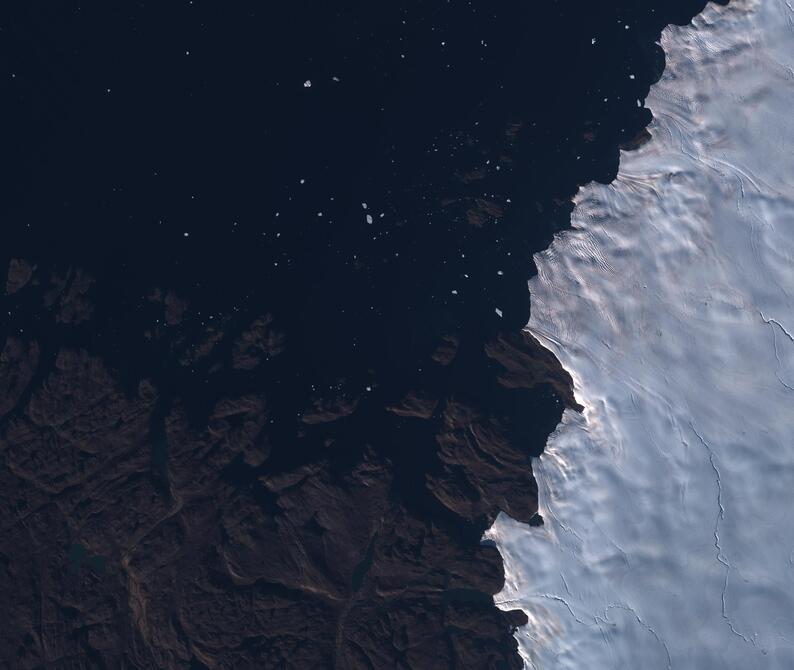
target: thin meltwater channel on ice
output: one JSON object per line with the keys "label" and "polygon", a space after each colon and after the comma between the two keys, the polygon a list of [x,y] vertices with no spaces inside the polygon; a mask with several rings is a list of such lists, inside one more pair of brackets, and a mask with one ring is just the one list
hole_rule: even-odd
{"label": "thin meltwater channel on ice", "polygon": [[516,633],[528,668],[683,668],[794,668],[794,112],[794,12],[786,0],[734,0],[726,7],[711,5],[689,26],[667,28],[662,39],[668,66],[646,101],[655,118],[650,128],[653,139],[639,150],[622,154],[619,176],[611,185],[587,185],[577,197],[572,230],[558,235],[550,249],[536,257],[539,273],[531,282],[532,317],[528,328],[554,353],[573,376],[583,415],[568,412],[535,467],[545,525],[534,529],[502,516],[489,533],[504,556],[508,582],[495,600],[505,609],[524,608],[531,622]]}

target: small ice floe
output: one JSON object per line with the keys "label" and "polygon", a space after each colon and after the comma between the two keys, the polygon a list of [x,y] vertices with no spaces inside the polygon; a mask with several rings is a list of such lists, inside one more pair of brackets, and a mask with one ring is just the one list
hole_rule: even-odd
{"label": "small ice floe", "polygon": [[373,217],[369,214],[366,215],[366,220],[368,224],[372,224],[373,222]]}
{"label": "small ice floe", "polygon": [[309,88],[313,85],[312,84],[311,80],[306,80],[303,84],[304,88]]}

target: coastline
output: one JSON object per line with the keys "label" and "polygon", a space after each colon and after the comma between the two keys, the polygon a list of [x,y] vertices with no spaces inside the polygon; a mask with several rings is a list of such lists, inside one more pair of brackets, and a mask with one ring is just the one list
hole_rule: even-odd
{"label": "coastline", "polygon": [[[518,4],[479,16],[439,4],[427,21],[409,22],[398,5],[359,14],[355,4],[307,29],[273,31],[295,18],[285,6],[283,22],[233,9],[184,20],[168,8],[143,8],[139,24],[105,7],[100,33],[83,16],[44,15],[12,16],[38,39],[10,41],[32,63],[7,98],[20,149],[7,203],[6,286],[0,438],[5,514],[0,562],[9,586],[0,605],[11,624],[4,632],[4,663],[21,668],[73,661],[139,668],[285,667],[392,668],[519,668],[514,631],[527,618],[519,611],[501,612],[492,601],[505,582],[501,556],[480,538],[501,511],[537,524],[537,487],[531,467],[566,408],[577,405],[567,373],[523,328],[531,312],[526,282],[536,271],[531,257],[568,225],[578,183],[613,180],[621,146],[631,145],[650,119],[637,101],[660,74],[663,57],[654,40],[667,21],[686,20],[703,2],[660,3],[658,14],[615,5],[583,21],[580,7]],[[193,47],[172,55],[175,34],[201,45],[204,26],[228,41],[225,53]],[[75,85],[65,95],[46,83],[66,74]],[[150,31],[144,55],[138,24]],[[72,34],[88,47],[72,52]],[[141,104],[158,94],[157,110]]]}

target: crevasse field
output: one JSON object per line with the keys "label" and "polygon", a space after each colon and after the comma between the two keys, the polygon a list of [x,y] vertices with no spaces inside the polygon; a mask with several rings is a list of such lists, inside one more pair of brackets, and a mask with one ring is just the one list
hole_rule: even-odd
{"label": "crevasse field", "polygon": [[787,0],[733,0],[727,8],[710,5],[690,26],[667,28],[662,41],[668,68],[645,102],[653,110],[652,141],[637,151],[622,154],[620,176],[609,186],[590,184],[579,192],[572,230],[559,235],[549,250],[535,257],[540,271],[532,283],[532,316],[528,328],[555,353],[573,376],[584,415],[568,412],[536,465],[544,527],[529,528],[502,515],[489,534],[504,556],[508,582],[496,599],[505,609],[523,607],[531,623],[517,632],[527,667],[551,669],[680,668],[687,669],[794,668],[794,10]]}

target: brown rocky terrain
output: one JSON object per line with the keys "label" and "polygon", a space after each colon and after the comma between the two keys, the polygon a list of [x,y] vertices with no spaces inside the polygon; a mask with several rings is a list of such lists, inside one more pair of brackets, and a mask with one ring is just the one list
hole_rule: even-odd
{"label": "brown rocky terrain", "polygon": [[[338,393],[317,396],[294,417],[291,450],[322,439],[320,448],[276,459],[268,392],[219,397],[198,421],[174,388],[166,405],[156,382],[145,378],[125,388],[117,371],[100,357],[68,342],[76,329],[92,325],[91,282],[77,269],[66,282],[34,271],[30,288],[15,282],[25,261],[11,262],[8,283],[47,329],[64,326],[43,355],[36,340],[10,335],[3,349],[0,439],[3,523],[0,530],[4,663],[7,667],[266,668],[520,667],[510,630],[526,621],[524,614],[494,609],[491,598],[503,585],[499,551],[476,538],[500,510],[528,522],[538,509],[529,453],[511,438],[521,418],[484,409],[476,399],[445,392],[441,383],[431,391],[409,391],[397,402],[363,409],[378,414],[384,435],[408,429],[412,435],[401,448],[433,449],[437,457],[410,474],[393,449],[369,443],[350,449],[355,439],[327,429],[355,419],[360,400]],[[559,407],[572,402],[569,378],[532,337],[501,334],[484,349],[494,361],[493,384],[509,394],[519,389],[555,398]],[[240,374],[254,355],[274,355],[289,347],[289,338],[274,334],[265,315],[237,333],[219,331],[218,341],[231,344],[221,365]],[[428,363],[443,368],[453,361],[435,354]],[[184,330],[168,335],[177,343],[189,338]]]}

